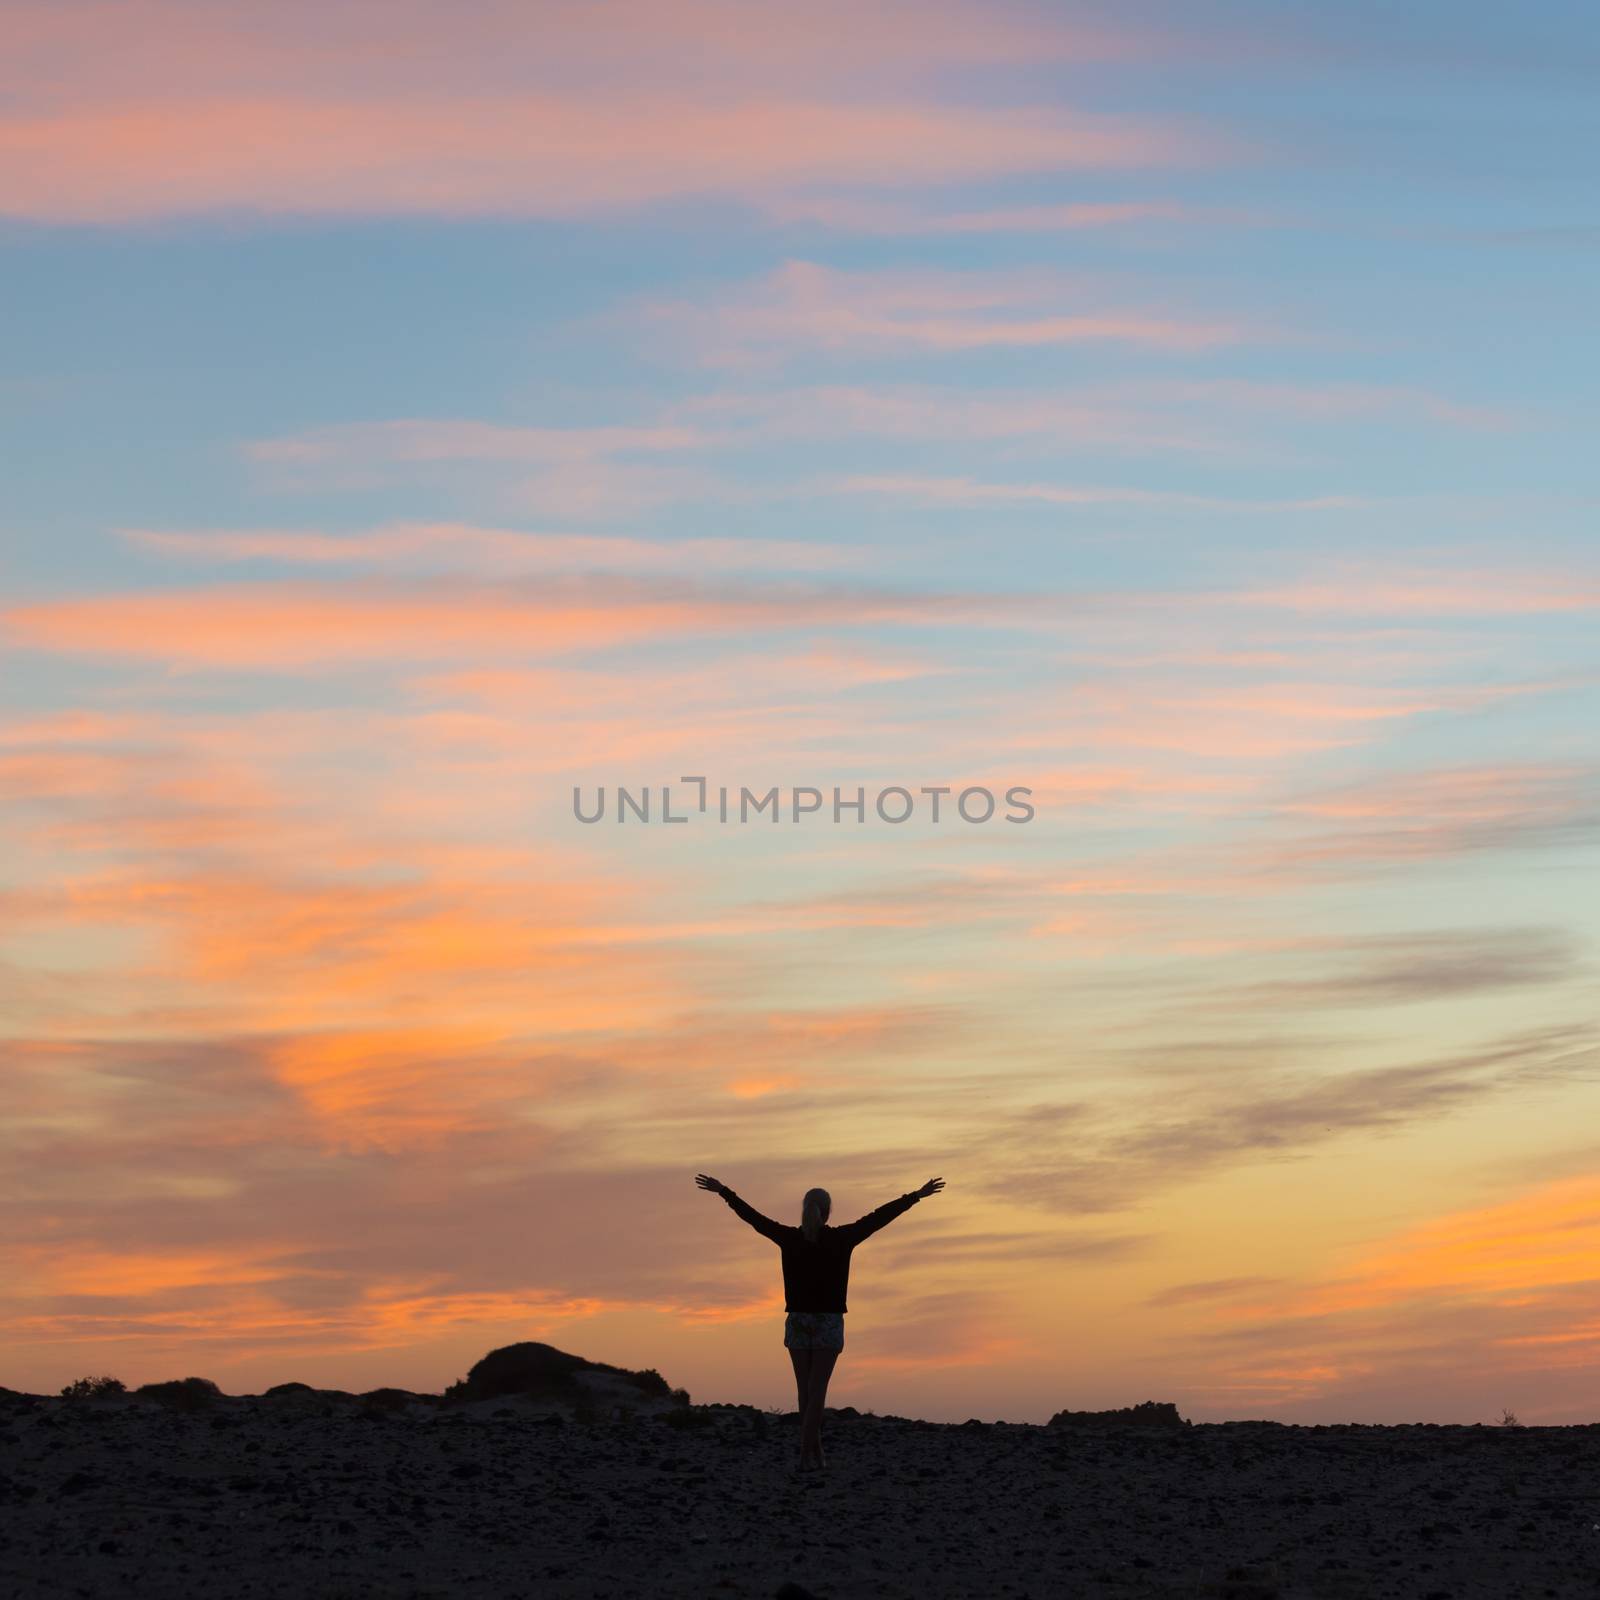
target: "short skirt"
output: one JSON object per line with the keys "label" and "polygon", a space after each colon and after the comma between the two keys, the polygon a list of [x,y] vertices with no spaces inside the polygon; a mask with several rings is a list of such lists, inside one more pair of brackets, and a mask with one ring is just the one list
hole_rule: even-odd
{"label": "short skirt", "polygon": [[788,1349],[818,1349],[838,1351],[844,1347],[844,1314],[836,1312],[789,1312],[786,1318],[784,1344]]}

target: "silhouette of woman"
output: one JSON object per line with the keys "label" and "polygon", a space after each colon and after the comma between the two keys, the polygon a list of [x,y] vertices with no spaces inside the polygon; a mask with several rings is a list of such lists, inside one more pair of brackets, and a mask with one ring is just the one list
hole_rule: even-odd
{"label": "silhouette of woman", "polygon": [[700,1173],[695,1180],[698,1187],[721,1195],[735,1213],[757,1231],[780,1245],[787,1315],[784,1342],[790,1353],[796,1379],[801,1428],[801,1467],[825,1466],[820,1429],[827,1387],[844,1341],[844,1319],[850,1259],[854,1247],[922,1199],[943,1189],[945,1180],[937,1177],[841,1228],[827,1226],[832,1201],[826,1190],[813,1188],[803,1197],[801,1226],[782,1225],[758,1212],[719,1180]]}

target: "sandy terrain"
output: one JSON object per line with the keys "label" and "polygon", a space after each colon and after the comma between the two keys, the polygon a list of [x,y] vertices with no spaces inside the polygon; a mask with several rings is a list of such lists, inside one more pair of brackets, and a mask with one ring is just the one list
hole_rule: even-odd
{"label": "sandy terrain", "polygon": [[578,1422],[525,1399],[450,1405],[383,1392],[387,1402],[303,1392],[269,1398],[221,1399],[188,1411],[139,1399],[76,1401],[0,1395],[0,1595],[169,1597],[744,1596],[1199,1596],[1482,1597],[1600,1596],[1600,1428],[1283,1426],[1268,1424],[1145,1426],[946,1425],[828,1412],[826,1474],[797,1474],[795,1419],[738,1407],[649,1407],[625,1421]]}

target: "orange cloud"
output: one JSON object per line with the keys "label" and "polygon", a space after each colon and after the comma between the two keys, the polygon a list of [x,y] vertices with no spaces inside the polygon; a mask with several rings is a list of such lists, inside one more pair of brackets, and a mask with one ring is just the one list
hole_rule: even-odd
{"label": "orange cloud", "polygon": [[31,1285],[33,1294],[134,1297],[156,1295],[175,1289],[271,1283],[285,1274],[282,1258],[298,1247],[283,1245],[259,1248],[243,1245],[157,1253],[137,1250],[109,1250],[81,1243],[68,1250],[60,1246],[12,1248],[13,1271]]}
{"label": "orange cloud", "polygon": [[742,1076],[729,1081],[729,1092],[739,1099],[756,1099],[797,1086],[802,1081],[793,1075],[781,1074],[757,1076]]}
{"label": "orange cloud", "polygon": [[130,657],[216,668],[297,672],[319,665],[394,657],[412,661],[561,655],[646,640],[797,626],[983,617],[1016,608],[998,597],[923,597],[798,587],[716,591],[614,579],[554,577],[537,583],[354,581],[342,586],[269,583],[38,601],[0,613],[13,645],[79,654]]}
{"label": "orange cloud", "polygon": [[[595,949],[640,937],[619,912],[627,897],[618,887],[522,870],[515,879],[476,879],[430,872],[424,855],[404,882],[339,881],[327,863],[319,863],[320,876],[282,866],[282,878],[202,865],[183,877],[124,871],[66,880],[61,911],[77,919],[143,922],[164,931],[162,962],[175,962],[186,979],[212,993],[227,991],[241,1027],[301,1029],[389,1015],[415,1021],[440,1014],[493,1018],[502,1031],[516,1020],[529,1030],[551,1033],[631,1025],[674,1004],[672,988],[650,979],[644,955],[613,951],[598,962]],[[615,987],[625,970],[629,979],[625,997]],[[395,840],[391,862],[403,847]]]}
{"label": "orange cloud", "polygon": [[457,1024],[291,1036],[272,1042],[268,1054],[277,1078],[303,1098],[328,1142],[352,1148],[398,1148],[440,1142],[453,1133],[485,1125],[517,1091],[505,1081],[509,1075],[506,1057],[490,1058],[489,1050],[505,1041],[497,1030]]}
{"label": "orange cloud", "polygon": [[1218,1312],[1225,1320],[1325,1316],[1399,1304],[1424,1297],[1487,1299],[1509,1305],[1538,1306],[1541,1292],[1594,1281],[1600,1259],[1600,1177],[1587,1175],[1550,1182],[1494,1205],[1454,1212],[1419,1223],[1388,1240],[1359,1251],[1349,1270],[1277,1301]]}

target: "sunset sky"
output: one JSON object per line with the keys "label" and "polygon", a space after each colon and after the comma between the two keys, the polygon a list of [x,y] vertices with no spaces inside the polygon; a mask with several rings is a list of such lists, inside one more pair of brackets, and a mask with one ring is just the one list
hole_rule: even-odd
{"label": "sunset sky", "polygon": [[[698,1399],[793,1405],[776,1250],[692,1184],[706,1170],[782,1221],[820,1183],[843,1222],[937,1174],[949,1185],[858,1250],[832,1403],[953,1421],[1172,1399],[1192,1419],[1589,1422],[1600,1415],[1600,746],[1596,14],[1577,3],[851,3],[0,0],[0,1059],[5,1063],[0,1384],[49,1393],[81,1374],[439,1390],[491,1347],[526,1338],[665,1376]],[[675,786],[693,774],[715,787],[866,789],[868,818],[580,824],[572,789]],[[879,821],[869,798],[885,786],[1030,787],[1032,822]]]}

